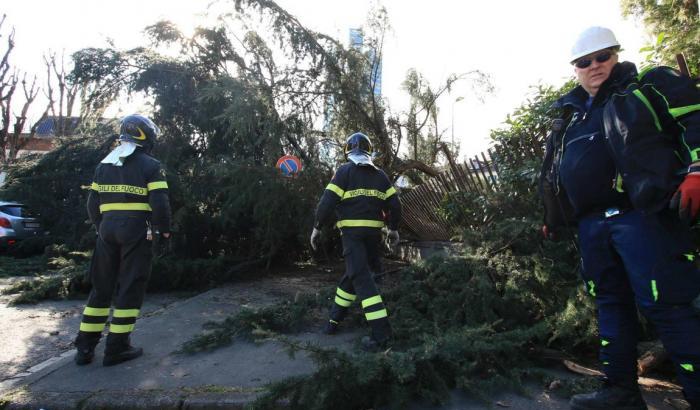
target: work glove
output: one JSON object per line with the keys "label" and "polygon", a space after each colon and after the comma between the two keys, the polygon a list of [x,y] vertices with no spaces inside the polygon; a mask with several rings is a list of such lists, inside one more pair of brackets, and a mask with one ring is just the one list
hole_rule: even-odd
{"label": "work glove", "polygon": [[151,239],[148,239],[153,241],[153,247],[155,256],[159,257],[163,257],[172,253],[172,244],[170,240],[172,236],[170,232],[162,232],[155,230],[151,235]]}
{"label": "work glove", "polygon": [[549,229],[548,225],[543,225],[541,229],[542,234],[545,240],[557,241],[558,240],[558,236],[554,231]]}
{"label": "work glove", "polygon": [[398,245],[400,237],[398,231],[394,230],[389,230],[387,236],[387,241],[390,247],[395,247]]}
{"label": "work glove", "polygon": [[310,240],[310,244],[313,250],[316,251],[320,240],[321,233],[319,229],[315,228],[314,228],[311,235]]}
{"label": "work glove", "polygon": [[694,172],[686,175],[684,179],[673,196],[669,204],[669,208],[678,210],[678,214],[680,219],[690,224],[695,221],[699,210],[700,212],[700,172]]}

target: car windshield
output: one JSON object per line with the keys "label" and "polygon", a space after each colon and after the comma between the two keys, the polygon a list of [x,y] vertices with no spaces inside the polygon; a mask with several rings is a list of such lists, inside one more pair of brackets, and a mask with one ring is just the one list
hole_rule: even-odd
{"label": "car windshield", "polygon": [[18,217],[32,217],[33,215],[28,211],[26,207],[17,205],[7,205],[3,206],[0,206],[0,212],[13,216]]}

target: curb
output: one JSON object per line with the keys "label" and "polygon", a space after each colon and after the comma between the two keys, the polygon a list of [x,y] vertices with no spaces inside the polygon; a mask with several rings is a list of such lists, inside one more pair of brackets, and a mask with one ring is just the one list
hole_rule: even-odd
{"label": "curb", "polygon": [[38,375],[42,377],[44,373],[42,371],[56,365],[55,368],[57,368],[59,364],[63,363],[65,358],[74,356],[74,350],[71,349],[64,352],[57,356],[52,357],[26,370],[0,382],[0,406],[2,403],[2,395],[8,393],[17,385],[25,381],[36,379],[32,376]]}
{"label": "curb", "polygon": [[[257,392],[242,392],[238,391],[224,392],[189,392],[185,389],[178,389],[166,391],[160,390],[149,390],[137,391],[131,390],[119,391],[73,392],[32,392],[25,389],[19,389],[0,398],[0,409],[5,410],[121,410],[202,410],[206,409],[237,410],[243,409],[257,397]],[[222,387],[218,390],[233,389],[229,387]]]}

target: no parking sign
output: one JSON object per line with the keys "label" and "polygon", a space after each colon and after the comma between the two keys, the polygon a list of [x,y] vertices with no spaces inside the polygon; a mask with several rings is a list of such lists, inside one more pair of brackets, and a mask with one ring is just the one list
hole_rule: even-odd
{"label": "no parking sign", "polygon": [[285,177],[292,177],[297,175],[302,169],[302,165],[300,159],[295,156],[291,155],[285,155],[278,159],[276,166]]}

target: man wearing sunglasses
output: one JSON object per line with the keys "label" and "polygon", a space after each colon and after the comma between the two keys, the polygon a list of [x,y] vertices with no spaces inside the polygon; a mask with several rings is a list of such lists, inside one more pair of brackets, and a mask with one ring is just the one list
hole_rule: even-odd
{"label": "man wearing sunglasses", "polygon": [[[700,200],[700,93],[692,80],[667,67],[657,67],[638,73],[633,63],[618,61],[619,44],[611,29],[593,26],[583,32],[575,43],[570,57],[579,85],[556,103],[566,113],[564,124],[548,139],[542,181],[549,183],[551,192],[561,192],[558,209],[571,208],[577,226],[582,262],[582,275],[588,293],[595,298],[599,325],[601,366],[606,376],[603,388],[595,393],[575,395],[571,401],[571,409],[647,409],[637,384],[637,342],[639,331],[638,310],[651,322],[672,359],[687,399],[694,409],[700,410],[700,318],[691,305],[700,292],[700,272],[694,263],[697,253],[691,239],[689,223],[696,221]],[[542,231],[549,237],[556,227],[546,225]],[[545,205],[545,215],[556,212],[551,206]]]}

